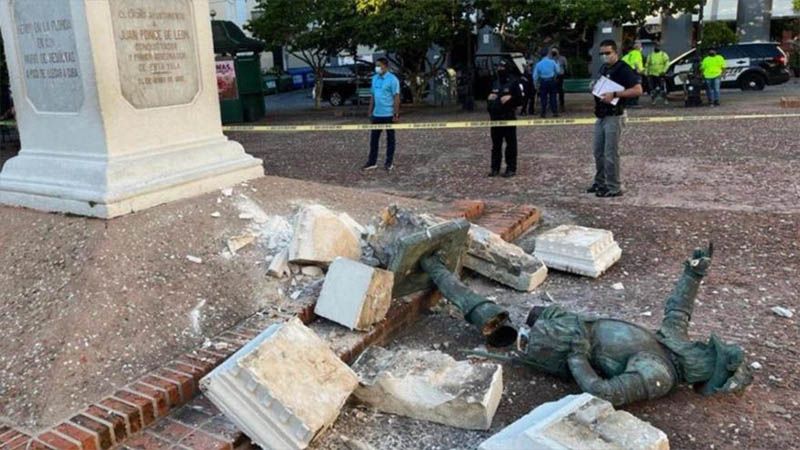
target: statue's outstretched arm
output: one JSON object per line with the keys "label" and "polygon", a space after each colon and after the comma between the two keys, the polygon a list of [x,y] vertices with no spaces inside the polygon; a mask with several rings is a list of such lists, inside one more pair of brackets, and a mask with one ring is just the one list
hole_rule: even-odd
{"label": "statue's outstretched arm", "polygon": [[568,358],[568,365],[574,378],[583,391],[604,399],[617,406],[643,400],[658,398],[668,393],[675,386],[675,377],[668,363],[659,357],[648,353],[642,352],[629,359],[625,372],[617,376],[607,379],[600,377],[591,365],[588,358],[588,354],[574,353]]}
{"label": "statue's outstretched arm", "polygon": [[699,287],[711,264],[713,253],[713,244],[710,243],[706,249],[695,249],[691,258],[684,263],[684,270],[666,302],[660,333],[665,336],[682,339],[688,339],[688,329]]}

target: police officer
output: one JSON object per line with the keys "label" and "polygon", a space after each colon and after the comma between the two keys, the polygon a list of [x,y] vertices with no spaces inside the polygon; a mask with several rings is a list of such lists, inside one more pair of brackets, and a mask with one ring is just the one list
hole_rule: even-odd
{"label": "police officer", "polygon": [[[522,95],[519,79],[510,73],[509,63],[501,59],[496,68],[496,78],[493,83],[491,92],[487,99],[487,107],[491,120],[516,120],[515,110],[521,105]],[[502,159],[502,145],[504,139],[506,144],[505,154],[506,170],[502,177],[512,177],[516,174],[517,166],[517,146],[516,127],[510,126],[497,126],[490,129],[492,142],[491,163],[491,171],[488,176],[495,177],[500,174]]]}

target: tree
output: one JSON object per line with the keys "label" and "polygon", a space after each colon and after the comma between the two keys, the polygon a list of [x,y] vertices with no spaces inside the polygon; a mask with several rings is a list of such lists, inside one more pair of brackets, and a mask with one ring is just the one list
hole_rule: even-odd
{"label": "tree", "polygon": [[734,30],[724,22],[709,22],[704,27],[703,34],[703,38],[699,45],[701,53],[705,53],[708,49],[733,44],[738,42],[738,37]]}
{"label": "tree", "polygon": [[338,55],[341,51],[355,47],[357,37],[355,17],[356,13],[354,0],[259,0],[255,9],[261,13],[245,26],[256,37],[265,41],[269,47],[284,46],[289,53],[295,56],[311,67],[315,75],[314,95],[316,108],[320,109],[324,70],[330,57]]}
{"label": "tree", "polygon": [[494,27],[505,43],[514,48],[535,49],[553,42],[588,42],[599,22],[608,21],[619,24],[628,23],[642,24],[648,16],[659,14],[673,14],[679,12],[695,12],[700,5],[700,0],[503,0],[480,0],[478,6],[488,12],[484,15],[488,24]]}
{"label": "tree", "polygon": [[361,39],[363,44],[374,45],[387,52],[387,57],[398,69],[411,88],[413,100],[416,104],[423,99],[425,87],[428,83],[444,65],[447,53],[457,38],[466,28],[466,20],[464,12],[464,2],[460,0],[356,0],[358,12],[365,31]]}

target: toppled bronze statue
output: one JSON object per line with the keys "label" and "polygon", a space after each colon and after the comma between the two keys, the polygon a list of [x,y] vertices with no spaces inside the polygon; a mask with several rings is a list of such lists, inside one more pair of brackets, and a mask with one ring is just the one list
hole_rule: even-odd
{"label": "toppled bronze statue", "polygon": [[573,378],[584,391],[605,399],[616,405],[657,398],[666,395],[680,383],[692,384],[704,396],[720,392],[735,392],[744,390],[752,381],[752,373],[744,361],[743,350],[738,346],[725,343],[712,334],[707,343],[689,340],[688,330],[699,286],[711,263],[713,245],[706,249],[696,249],[691,259],[685,262],[683,273],[665,305],[664,316],[660,329],[654,332],[628,322],[612,319],[589,319],[564,310],[558,306],[534,307],[525,323],[530,327],[527,333],[521,333],[518,345],[519,354],[511,359],[551,374]]}

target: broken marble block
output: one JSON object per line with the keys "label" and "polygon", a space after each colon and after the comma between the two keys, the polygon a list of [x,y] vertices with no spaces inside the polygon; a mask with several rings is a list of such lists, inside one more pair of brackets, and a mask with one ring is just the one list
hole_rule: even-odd
{"label": "broken marble block", "polygon": [[272,325],[201,380],[200,386],[210,400],[255,443],[265,449],[304,449],[320,432],[328,427],[336,420],[343,405],[358,384],[356,374],[335,355],[325,342],[294,317],[288,322]]}
{"label": "broken marble block", "polygon": [[548,268],[555,269],[595,278],[599,276],[620,259],[622,251],[614,240],[612,231],[572,225],[561,225],[536,237],[534,255],[542,260]]}
{"label": "broken marble block", "polygon": [[380,347],[369,347],[352,366],[359,378],[359,385],[354,394],[359,401],[380,411],[443,424],[464,429],[489,430],[503,391],[502,366],[492,363],[472,363],[468,361],[457,361],[448,355],[438,351],[423,351],[402,348],[396,351],[390,351]]}
{"label": "broken marble block", "polygon": [[543,404],[482,443],[477,449],[481,450],[669,450],[669,442],[665,433],[625,411],[618,411],[607,401],[585,393],[578,395],[568,395],[557,401]]}
{"label": "broken marble block", "polygon": [[465,267],[481,275],[517,290],[527,292],[532,291],[544,281],[547,275],[547,268],[540,259],[527,253],[519,247],[502,239],[499,235],[485,228],[472,224],[469,231],[469,247],[463,263]]}
{"label": "broken marble block", "polygon": [[267,274],[277,278],[282,278],[291,275],[291,270],[288,263],[288,254],[289,256],[288,248],[282,250],[273,257],[267,270]]}
{"label": "broken marble block", "polygon": [[314,310],[315,314],[354,330],[368,330],[373,324],[383,320],[390,307],[394,278],[393,272],[371,267],[361,263],[343,258],[337,258],[331,265],[325,278],[322,289]]}
{"label": "broken marble block", "polygon": [[351,224],[345,221],[338,215],[321,205],[310,205],[302,208],[297,215],[294,232],[289,248],[289,262],[304,265],[319,265],[328,266],[337,256],[357,260],[361,257],[360,236],[351,228]]}

